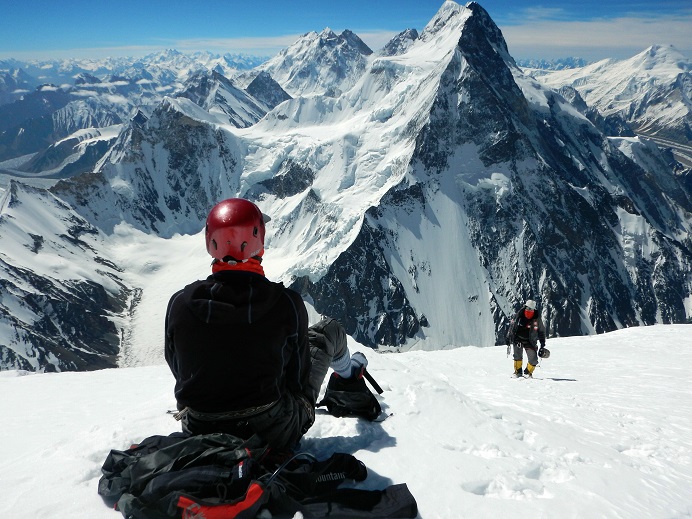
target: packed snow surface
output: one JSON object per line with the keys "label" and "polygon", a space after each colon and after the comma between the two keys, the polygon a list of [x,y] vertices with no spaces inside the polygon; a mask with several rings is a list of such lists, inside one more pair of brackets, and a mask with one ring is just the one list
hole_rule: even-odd
{"label": "packed snow surface", "polygon": [[[365,488],[377,488],[405,482],[417,499],[421,518],[676,518],[692,516],[692,337],[689,325],[662,325],[644,328],[632,328],[596,336],[549,339],[550,358],[542,361],[533,379],[511,379],[512,364],[503,347],[469,347],[438,351],[414,351],[398,354],[379,354],[350,341],[350,349],[367,351],[370,371],[385,391],[380,398],[388,418],[379,424],[350,418],[336,418],[319,411],[316,422],[302,442],[301,449],[326,459],[334,451],[353,453],[370,469]],[[0,372],[0,414],[3,418],[3,439],[0,445],[0,518],[116,518],[122,515],[108,508],[97,494],[100,469],[110,449],[124,449],[150,435],[174,433],[179,426],[167,411],[174,408],[173,378],[165,364],[79,373],[35,374],[13,371]]]}

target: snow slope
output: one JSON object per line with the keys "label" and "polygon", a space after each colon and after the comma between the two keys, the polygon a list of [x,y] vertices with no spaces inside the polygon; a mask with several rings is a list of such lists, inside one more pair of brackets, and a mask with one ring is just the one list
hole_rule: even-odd
{"label": "snow slope", "polygon": [[[394,483],[406,482],[419,503],[420,517],[429,518],[673,518],[692,517],[692,341],[689,324],[626,329],[603,335],[549,340],[552,357],[542,361],[534,380],[510,379],[512,361],[506,357],[504,347],[477,348],[469,347],[443,351],[379,354],[367,349],[371,372],[385,390],[381,400],[389,418],[380,424],[320,414],[302,444],[302,449],[324,458],[334,451],[351,452],[370,468],[365,487],[378,488]],[[14,371],[0,372],[0,415],[3,419],[0,459],[0,516],[24,519],[87,517],[93,519],[122,517],[104,505],[96,492],[101,466],[110,449],[123,449],[149,435],[172,433],[178,425],[165,411],[174,408],[173,379],[165,365],[40,375]],[[351,350],[366,349],[351,341]]]}

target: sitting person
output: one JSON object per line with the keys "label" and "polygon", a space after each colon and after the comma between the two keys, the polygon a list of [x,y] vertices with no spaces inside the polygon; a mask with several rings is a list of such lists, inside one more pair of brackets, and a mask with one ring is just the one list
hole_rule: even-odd
{"label": "sitting person", "polygon": [[379,405],[362,380],[367,360],[361,352],[350,355],[344,329],[335,319],[326,318],[309,328],[306,306],[298,293],[266,278],[262,266],[266,217],[253,202],[235,198],[222,201],[212,208],[207,218],[205,234],[207,251],[213,258],[211,275],[206,279],[191,283],[170,298],[165,319],[165,358],[175,378],[175,394],[183,431],[191,434],[228,433],[247,440],[255,434],[265,443],[278,450],[292,450],[314,422],[316,405],[321,386],[330,367],[334,370],[327,389],[344,400],[344,395],[353,394],[354,414],[359,414],[358,406],[379,410]]}

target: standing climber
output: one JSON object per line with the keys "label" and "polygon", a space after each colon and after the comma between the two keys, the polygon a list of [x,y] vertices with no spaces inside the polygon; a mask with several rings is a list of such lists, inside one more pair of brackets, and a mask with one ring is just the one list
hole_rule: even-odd
{"label": "standing climber", "polygon": [[[545,327],[537,310],[537,306],[534,300],[529,299],[517,313],[511,322],[506,338],[507,346],[513,345],[514,377],[521,377],[525,375],[531,378],[538,361],[538,357],[547,358],[549,351],[545,348],[546,338]],[[528,363],[522,373],[523,359],[523,350],[526,350]],[[540,341],[540,350],[536,347]]]}

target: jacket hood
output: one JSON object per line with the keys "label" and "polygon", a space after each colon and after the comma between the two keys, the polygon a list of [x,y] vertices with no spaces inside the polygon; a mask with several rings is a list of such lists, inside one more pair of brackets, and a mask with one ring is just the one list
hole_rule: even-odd
{"label": "jacket hood", "polygon": [[254,273],[235,271],[224,271],[213,274],[204,283],[188,285],[185,289],[183,295],[186,304],[190,310],[199,320],[210,324],[221,323],[225,324],[240,323],[251,323],[261,318],[276,305],[284,290],[283,284],[271,282],[263,276]]}

